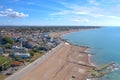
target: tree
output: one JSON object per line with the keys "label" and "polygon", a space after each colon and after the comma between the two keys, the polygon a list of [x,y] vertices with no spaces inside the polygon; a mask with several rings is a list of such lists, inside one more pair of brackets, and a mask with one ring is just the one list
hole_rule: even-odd
{"label": "tree", "polygon": [[14,42],[12,38],[7,36],[6,36],[1,39],[7,43],[12,44],[14,43]]}
{"label": "tree", "polygon": [[35,48],[31,50],[33,51],[32,52],[36,53],[37,51],[37,49]]}
{"label": "tree", "polygon": [[6,43],[8,44],[5,44],[5,48],[10,49],[11,49],[12,45],[10,43]]}
{"label": "tree", "polygon": [[7,69],[9,66],[10,68],[11,62],[12,60],[10,58],[6,57],[0,56],[0,71]]}
{"label": "tree", "polygon": [[2,47],[3,52],[5,52],[5,47],[4,46],[0,44],[1,49]]}
{"label": "tree", "polygon": [[32,50],[30,53],[30,56],[34,56],[34,52]]}
{"label": "tree", "polygon": [[13,60],[18,61],[22,59],[18,56],[17,56],[13,58],[15,59]]}

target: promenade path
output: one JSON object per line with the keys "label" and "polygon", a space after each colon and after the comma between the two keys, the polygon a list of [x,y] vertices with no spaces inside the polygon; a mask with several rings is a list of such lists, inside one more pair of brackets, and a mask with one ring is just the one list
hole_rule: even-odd
{"label": "promenade path", "polygon": [[31,70],[35,68],[42,63],[53,54],[64,45],[64,42],[63,42],[51,50],[49,51],[44,55],[33,62],[28,65],[24,68],[15,73],[4,80],[18,80],[27,73],[31,71]]}

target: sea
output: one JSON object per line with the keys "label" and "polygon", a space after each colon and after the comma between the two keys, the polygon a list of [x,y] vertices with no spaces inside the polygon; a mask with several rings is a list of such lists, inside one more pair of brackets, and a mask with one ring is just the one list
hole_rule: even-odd
{"label": "sea", "polygon": [[[89,53],[92,54],[91,61],[93,63],[97,66],[103,65],[109,63],[114,62],[119,65],[120,65],[120,27],[103,27],[99,28],[86,30],[82,30],[78,32],[74,32],[63,35],[62,34],[62,38],[73,44],[82,46],[86,46],[90,47]],[[100,80],[120,80],[120,69],[117,70],[112,72],[108,74],[103,77],[100,78]]]}

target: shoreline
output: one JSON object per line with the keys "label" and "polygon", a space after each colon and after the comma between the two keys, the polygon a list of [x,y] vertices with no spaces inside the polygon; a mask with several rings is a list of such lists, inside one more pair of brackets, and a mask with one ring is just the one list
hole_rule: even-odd
{"label": "shoreline", "polygon": [[[63,32],[56,36],[51,36],[54,37],[59,37],[62,41],[66,42],[71,45],[81,47],[87,48],[86,49],[84,52],[88,54],[88,61],[91,66],[95,66],[96,68],[96,66],[93,62],[92,64],[91,57],[92,56],[89,51],[90,49],[90,47],[86,46],[82,46],[68,42],[68,41],[62,38],[63,35],[69,34],[73,32],[78,32],[82,30],[74,30],[72,31],[67,31]],[[86,79],[87,80],[87,76],[88,76],[87,74]],[[87,30],[88,30],[88,29],[87,28]]]}
{"label": "shoreline", "polygon": [[93,62],[92,64],[91,58],[92,56],[89,52],[90,48],[89,48],[84,52],[88,53],[89,58],[88,56],[89,63],[91,64],[91,65],[96,67],[96,66]]}
{"label": "shoreline", "polygon": [[[88,72],[91,68],[87,66],[84,65],[91,65],[89,53],[87,52],[89,48],[90,47],[75,45],[66,41],[61,38],[61,35],[66,35],[64,34],[74,32],[79,31],[81,30],[69,30],[71,31],[66,31],[62,32],[64,31],[54,34],[56,35],[51,35],[51,37],[55,37],[60,38],[60,43],[64,43],[63,44],[60,48],[55,49],[55,51],[54,52],[50,51],[48,52],[52,53],[50,52],[54,53],[49,57],[45,59],[44,60],[42,63],[34,64],[36,67],[31,69],[31,70],[25,73],[24,74],[24,75],[17,79],[14,80],[74,80],[72,79],[79,80],[87,80],[87,79],[89,72]],[[49,54],[45,54],[44,57],[48,55]]]}
{"label": "shoreline", "polygon": [[91,57],[92,56],[89,51],[90,49],[91,48],[87,46],[83,46],[71,43],[61,37],[64,35],[69,34],[73,32],[78,32],[82,30],[76,30],[74,31],[70,31],[63,33],[60,35],[59,36],[63,41],[69,43],[71,45],[82,47],[88,48],[84,51],[88,54],[88,59],[89,63],[93,66],[97,66],[93,63],[92,64]]}
{"label": "shoreline", "polygon": [[[84,52],[88,54],[88,61],[91,66],[95,66],[96,68],[96,66],[93,62],[92,64],[91,58],[92,56],[89,51],[90,49],[91,48],[87,46],[83,46],[71,43],[61,37],[64,35],[69,34],[73,32],[78,32],[82,30],[78,30],[76,31],[70,31],[64,34],[62,34],[59,36],[60,38],[61,39],[65,42],[69,43],[71,45],[81,47],[85,47],[86,49]],[[89,72],[87,76],[86,75],[86,80],[89,80],[87,78],[89,74]]]}

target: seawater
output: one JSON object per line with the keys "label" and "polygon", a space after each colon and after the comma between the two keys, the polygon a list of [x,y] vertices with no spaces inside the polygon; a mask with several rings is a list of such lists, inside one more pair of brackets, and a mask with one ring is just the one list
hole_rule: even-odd
{"label": "seawater", "polygon": [[[91,48],[90,51],[90,53],[94,54],[96,54],[92,56],[91,61],[98,66],[113,62],[118,63],[116,64],[120,64],[120,27],[104,27],[102,28],[92,29],[88,30],[84,30],[77,32],[73,32],[69,34],[63,35],[62,38],[65,39],[71,43],[76,44],[82,46],[87,46]],[[111,72],[110,74],[106,75],[100,79],[103,80],[120,80],[120,70],[116,70],[118,71]]]}

